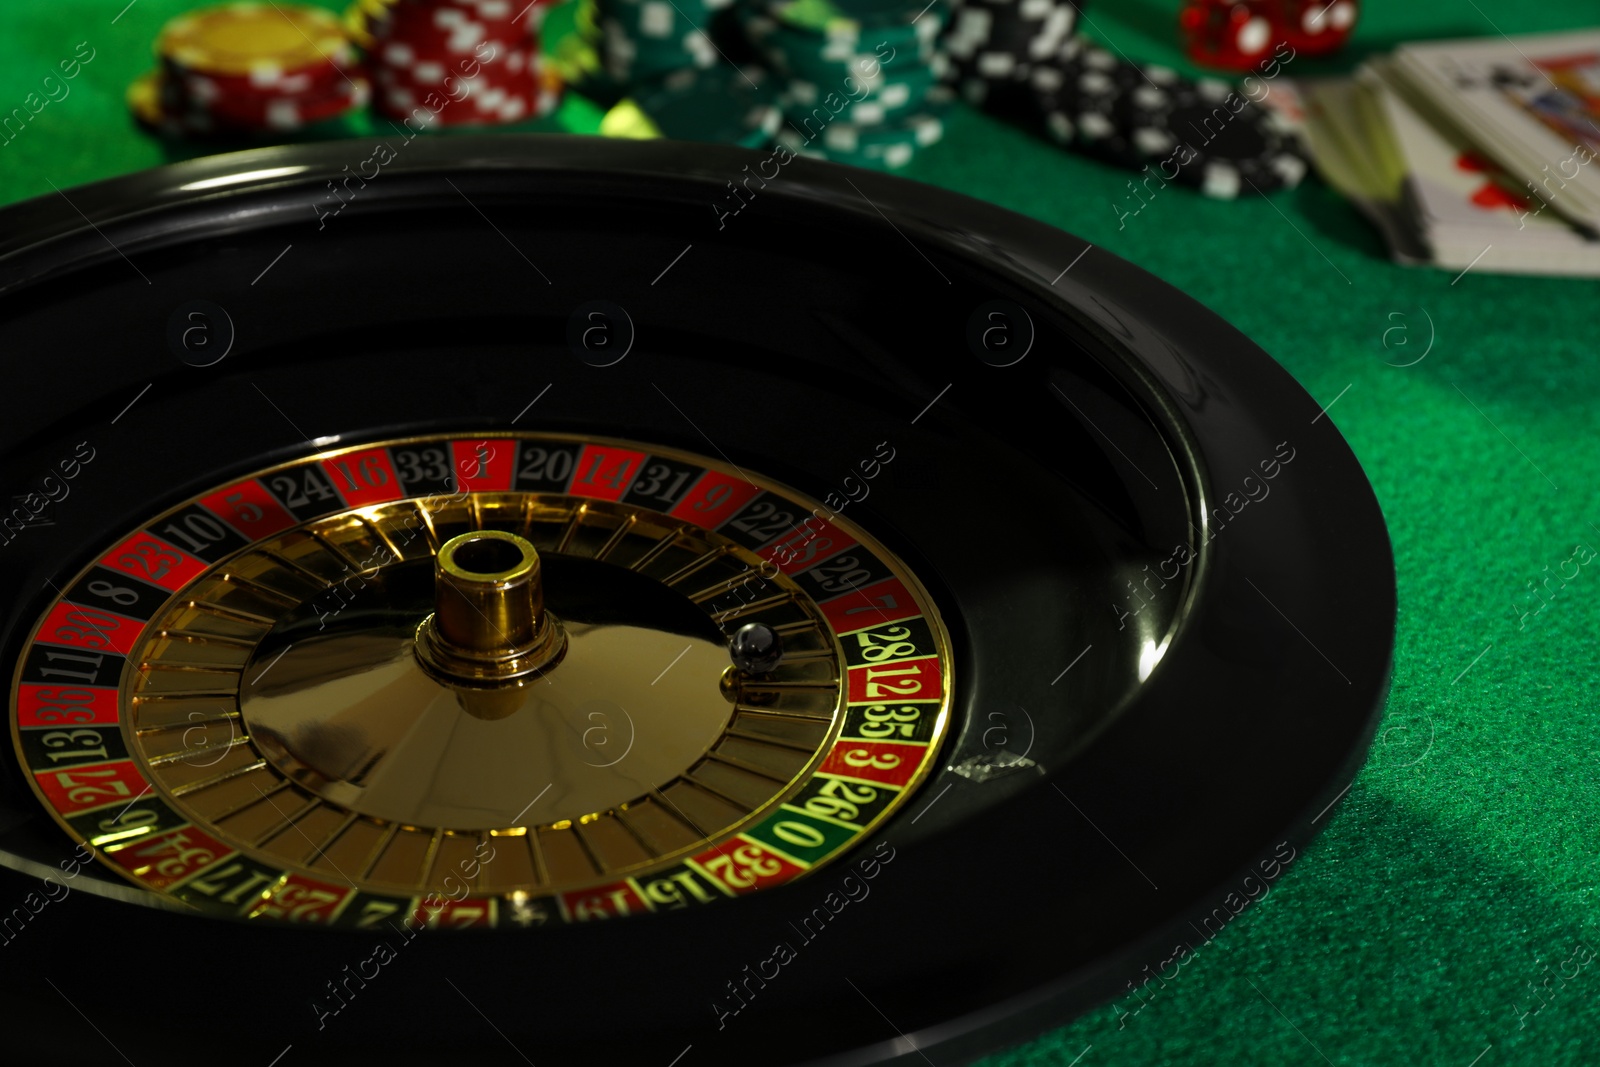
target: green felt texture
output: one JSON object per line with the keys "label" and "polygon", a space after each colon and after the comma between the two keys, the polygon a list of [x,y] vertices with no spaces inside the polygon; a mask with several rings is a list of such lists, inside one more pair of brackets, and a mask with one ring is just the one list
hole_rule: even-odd
{"label": "green felt texture", "polygon": [[[1595,680],[1600,562],[1586,566],[1535,616],[1527,586],[1559,571],[1579,543],[1600,548],[1600,357],[1593,340],[1600,282],[1452,273],[1394,266],[1359,215],[1314,179],[1297,191],[1220,203],[1171,187],[1130,218],[1126,174],[1076,158],[1015,129],[963,109],[942,144],[914,161],[907,176],[980,197],[1066,229],[1157,274],[1219,312],[1284,364],[1330,412],[1365,467],[1389,521],[1397,559],[1400,611],[1393,689],[1376,751],[1322,835],[1276,883],[1268,899],[1233,922],[1122,1028],[1110,1006],[984,1062],[989,1065],[1432,1064],[1600,1064],[1600,966],[1563,981],[1558,972],[1580,942],[1599,948],[1600,692]],[[184,0],[139,0],[112,25],[123,0],[8,0],[0,17],[0,111],[16,106],[82,40],[98,50],[63,102],[50,104],[13,142],[0,146],[0,200],[15,200],[164,162],[162,146],[133,129],[122,107],[125,84],[151,64],[150,41]],[[1289,73],[1337,70],[1409,38],[1564,30],[1600,21],[1594,0],[1369,0],[1351,50],[1332,62],[1291,64]],[[1091,0],[1089,32],[1134,58],[1179,65],[1175,0]],[[995,913],[995,936],[1029,937],[1025,911]],[[1520,1024],[1517,1012],[1539,1005],[1529,985],[1545,982],[1546,1006]],[[1115,840],[1114,813],[1099,824]]]}

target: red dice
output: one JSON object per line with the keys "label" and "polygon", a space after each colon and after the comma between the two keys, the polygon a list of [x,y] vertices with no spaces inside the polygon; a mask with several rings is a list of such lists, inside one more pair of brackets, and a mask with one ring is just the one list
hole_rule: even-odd
{"label": "red dice", "polygon": [[1337,50],[1348,41],[1359,13],[1359,0],[1188,0],[1179,15],[1189,57],[1201,65],[1241,71],[1254,69],[1277,52],[1282,44],[1292,47],[1295,55],[1322,56]]}
{"label": "red dice", "polygon": [[1330,54],[1343,46],[1349,39],[1359,14],[1359,0],[1285,0],[1285,41],[1295,49],[1297,54],[1319,56]]}
{"label": "red dice", "polygon": [[1189,57],[1201,65],[1237,70],[1249,70],[1271,55],[1274,44],[1285,36],[1280,3],[1276,0],[1188,0],[1179,16]]}

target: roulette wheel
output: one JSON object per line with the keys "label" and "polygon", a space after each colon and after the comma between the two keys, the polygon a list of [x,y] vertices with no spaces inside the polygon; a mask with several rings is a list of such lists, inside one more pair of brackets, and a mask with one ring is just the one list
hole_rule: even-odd
{"label": "roulette wheel", "polygon": [[799,1064],[962,1061],[1065,1019],[1130,985],[1184,931],[1214,931],[1298,856],[1359,767],[1386,691],[1395,606],[1392,559],[1378,504],[1339,433],[1284,371],[1214,314],[1126,262],[1002,209],[888,177],[786,158],[780,177],[750,180],[764,157],[705,145],[504,137],[419,141],[381,155],[347,141],[203,158],[5,209],[0,248],[0,331],[8,361],[3,463],[12,509],[0,520],[10,732],[0,819],[11,1048],[38,1052],[91,1025],[132,1062],[422,1060]]}

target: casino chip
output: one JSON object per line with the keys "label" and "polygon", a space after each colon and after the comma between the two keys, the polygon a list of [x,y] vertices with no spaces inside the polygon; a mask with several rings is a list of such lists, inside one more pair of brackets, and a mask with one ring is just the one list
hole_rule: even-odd
{"label": "casino chip", "polygon": [[754,149],[767,146],[777,131],[782,118],[765,72],[757,68],[740,69],[727,64],[703,70],[685,68],[639,87],[606,114],[600,129],[602,135],[639,138],[664,137],[672,139],[732,144]]}
{"label": "casino chip", "polygon": [[595,21],[599,35],[598,46],[603,71],[622,86],[638,84],[684,68],[710,68],[721,59],[712,36],[715,15],[730,6],[733,0],[595,0]]}
{"label": "casino chip", "polygon": [[965,0],[945,37],[961,93],[970,103],[1010,117],[1031,117],[1033,104],[1026,82],[1034,66],[1055,56],[1076,31],[1081,4],[1066,0]]}
{"label": "casino chip", "polygon": [[1162,178],[1201,189],[1208,196],[1227,199],[1251,188],[1263,192],[1297,185],[1307,172],[1307,163],[1292,138],[1278,130],[1273,115],[1245,98],[1227,84],[1214,79],[1188,80],[1162,68],[1143,67],[1146,82],[1123,94],[1115,103],[1115,123],[1142,165],[1153,164]]}
{"label": "casino chip", "polygon": [[1049,135],[1060,144],[1071,146],[1075,143],[1081,92],[1079,80],[1083,72],[1083,57],[1088,48],[1082,37],[1075,36],[1068,39],[1054,57],[1033,67],[1029,75],[1033,107]]}
{"label": "casino chip", "polygon": [[911,112],[930,99],[949,95],[950,91],[939,84],[948,64],[940,54],[924,68],[878,80],[874,89],[856,96],[834,90],[826,91],[816,83],[798,78],[790,79],[780,96],[780,105],[793,122],[814,118],[818,107],[826,107],[829,92],[834,93],[834,102],[842,104],[837,112],[838,118],[859,125],[871,125],[891,120]]}
{"label": "casino chip", "polygon": [[808,127],[803,133],[792,126],[787,126],[779,132],[778,142],[797,154],[886,171],[898,170],[909,164],[919,151],[938,142],[943,137],[946,117],[953,94],[946,91],[930,95],[916,113],[898,119],[872,124],[861,124],[836,120],[814,131]]}
{"label": "casino chip", "polygon": [[359,0],[359,17],[348,16],[360,24],[375,87],[377,108],[384,116],[428,128],[514,123],[542,116],[555,108],[559,98],[559,79],[542,64],[537,31],[544,9],[525,0]]}
{"label": "casino chip", "polygon": [[1264,111],[1250,104],[1235,112],[1228,104],[1232,90],[1221,82],[1187,80],[1168,68],[1125,61],[1075,35],[1083,0],[964,0],[943,39],[953,62],[955,83],[966,101],[1001,116],[1040,126],[1056,142],[1098,160],[1137,171],[1153,165],[1165,179],[1193,186],[1212,197],[1231,198],[1249,183],[1263,191],[1296,185],[1307,170],[1295,141]]}
{"label": "casino chip", "polygon": [[159,69],[138,79],[126,94],[130,110],[143,125],[169,136],[251,136],[296,131],[336,118],[367,104],[370,88],[356,61],[355,52],[338,18],[318,8],[271,4],[235,3],[190,13],[167,22],[156,41]]}
{"label": "casino chip", "polygon": [[[902,73],[939,61],[936,33],[909,31],[874,33],[865,39],[855,34],[836,33],[832,36],[820,30],[786,24],[757,6],[741,10],[744,33],[768,65],[784,76],[804,79],[819,83],[839,83],[839,89],[847,76],[875,87],[880,67],[893,66]],[[930,10],[928,26],[936,32],[940,17]]]}
{"label": "casino chip", "polygon": [[[1137,169],[1145,162],[1133,146],[1127,129],[1120,119],[1119,104],[1144,83],[1145,74],[1135,65],[1120,61],[1104,50],[1091,46],[1081,46],[1059,69],[1062,76],[1062,86],[1052,94],[1046,94],[1044,104],[1047,127],[1061,140],[1058,130],[1071,129],[1069,144],[1083,153],[1112,164]],[[1036,86],[1046,79],[1040,71],[1030,73],[1030,83]],[[1164,79],[1171,73],[1162,68],[1154,68],[1156,79]]]}
{"label": "casino chip", "polygon": [[158,55],[180,68],[220,75],[246,75],[263,85],[270,85],[283,76],[336,61],[348,62],[353,58],[349,43],[337,18],[318,8],[275,4],[235,3],[182,15],[166,24],[156,42]]}
{"label": "casino chip", "polygon": [[1165,180],[1192,187],[1213,198],[1234,198],[1251,185],[1263,192],[1296,186],[1308,169],[1294,136],[1280,127],[1276,114],[1249,102],[1226,83],[1213,79],[1191,80],[1162,65],[1128,63],[1078,38],[1072,38],[1028,74],[1035,117],[1048,135],[1061,144],[1089,156],[1131,170],[1147,170]]}
{"label": "casino chip", "polygon": [[932,47],[948,17],[948,10],[942,6],[921,6],[900,0],[766,0],[760,6],[764,13],[781,24],[802,32],[819,35],[835,45],[886,44],[895,48],[912,47]]}
{"label": "casino chip", "polygon": [[951,15],[945,2],[928,3],[905,0],[758,0],[739,12],[746,37],[780,80],[779,101],[786,123],[779,140],[795,152],[878,169],[900,169],[919,151],[941,139],[951,94],[942,84],[949,72],[949,60],[941,45],[941,32]]}
{"label": "casino chip", "polygon": [[346,34],[362,50],[370,50],[373,44],[373,39],[368,27],[371,20],[381,18],[393,0],[357,0],[345,10],[342,21]]}

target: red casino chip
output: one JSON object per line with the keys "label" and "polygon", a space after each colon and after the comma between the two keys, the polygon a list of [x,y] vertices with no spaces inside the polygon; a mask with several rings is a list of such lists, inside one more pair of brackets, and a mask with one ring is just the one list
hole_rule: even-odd
{"label": "red casino chip", "polygon": [[296,130],[337,117],[368,102],[371,90],[356,61],[356,51],[338,20],[322,9],[290,5],[232,3],[187,14],[169,21],[156,42],[160,69],[138,80],[128,91],[128,105],[142,124],[172,136],[269,134]]}
{"label": "red casino chip", "polygon": [[162,58],[162,68],[168,81],[175,82],[185,98],[204,103],[219,99],[288,98],[327,93],[363,74],[357,58],[351,53],[337,60],[289,72],[266,69],[254,74],[242,75],[192,70],[169,58]]}
{"label": "red casino chip", "polygon": [[390,119],[409,120],[425,128],[517,123],[549,113],[558,103],[560,80],[540,62],[537,28],[543,14],[540,5],[512,0],[395,0],[364,23],[378,111]]}
{"label": "red casino chip", "polygon": [[368,21],[368,32],[374,41],[400,41],[426,45],[456,54],[470,54],[483,41],[496,39],[516,41],[528,38],[537,31],[543,17],[543,5],[519,0],[399,0]]}
{"label": "red casino chip", "polygon": [[374,80],[380,84],[410,81],[418,86],[441,87],[448,79],[481,77],[486,71],[491,77],[498,73],[515,74],[530,54],[538,56],[537,42],[522,41],[488,40],[479,44],[474,51],[463,54],[422,52],[414,45],[399,41],[376,42],[371,59]]}
{"label": "red casino chip", "polygon": [[361,76],[351,76],[318,92],[289,95],[231,93],[203,99],[184,92],[180,83],[168,75],[161,83],[161,103],[164,113],[173,116],[186,116],[196,130],[243,132],[291,131],[334,118],[365,105],[371,98],[369,83]]}
{"label": "red casino chip", "polygon": [[530,48],[509,50],[494,63],[481,65],[476,76],[470,77],[461,72],[418,71],[379,65],[374,69],[376,107],[381,114],[396,120],[412,119],[416,125],[447,127],[515,123],[548,114],[559,103],[559,79]]}

